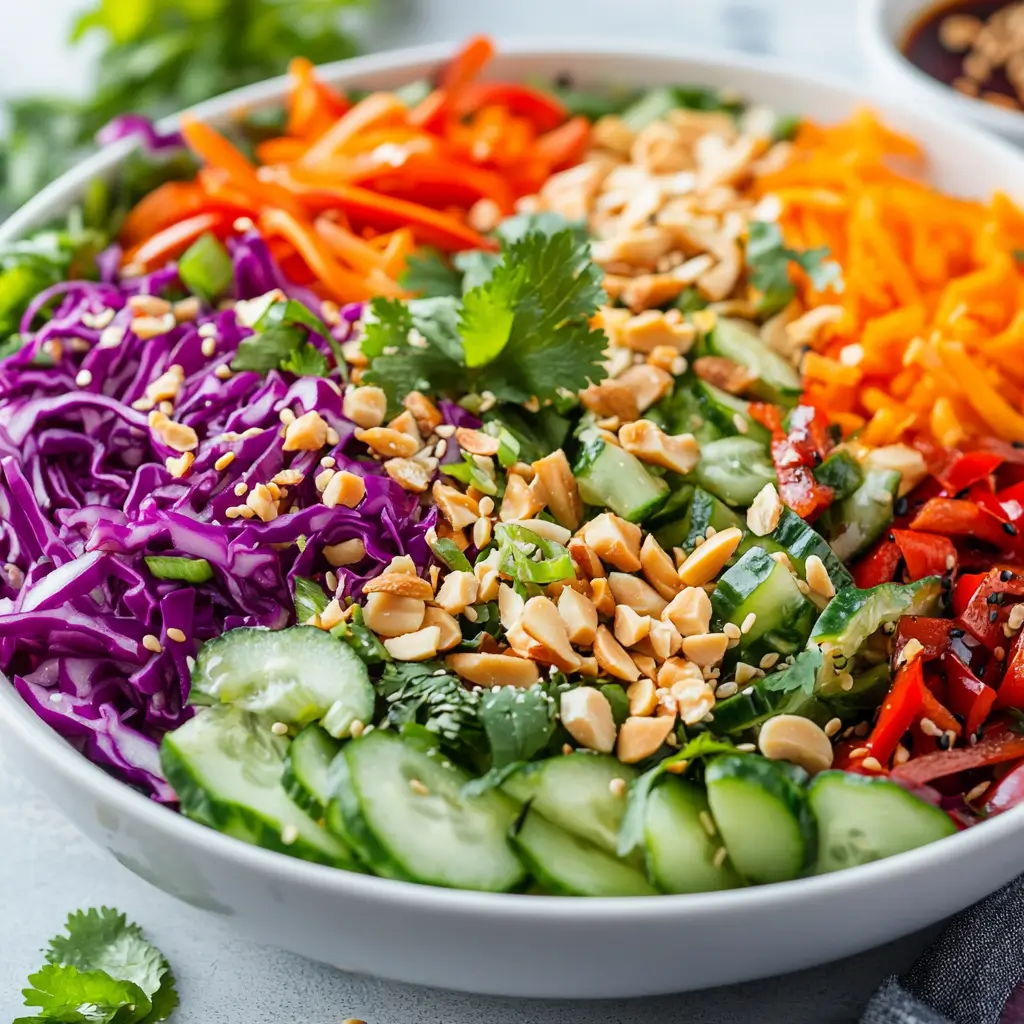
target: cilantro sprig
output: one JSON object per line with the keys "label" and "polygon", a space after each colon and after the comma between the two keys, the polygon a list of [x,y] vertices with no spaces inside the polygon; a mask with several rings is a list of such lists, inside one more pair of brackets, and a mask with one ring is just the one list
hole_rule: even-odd
{"label": "cilantro sprig", "polygon": [[606,340],[602,332],[590,329],[589,321],[604,299],[601,271],[590,259],[588,246],[571,227],[551,232],[535,229],[504,241],[501,257],[491,268],[475,267],[473,279],[479,281],[460,298],[449,293],[409,301],[374,299],[362,347],[371,363],[363,379],[384,389],[395,408],[409,391],[416,390],[437,396],[491,393],[500,402],[554,399],[562,389],[577,391],[604,378],[602,361]]}
{"label": "cilantro sprig", "polygon": [[843,289],[842,271],[838,263],[828,258],[831,252],[824,246],[801,251],[787,247],[777,224],[763,221],[750,222],[746,253],[749,282],[759,294],[758,311],[762,316],[770,316],[784,308],[795,296],[796,290],[789,274],[790,263],[794,263],[804,270],[817,290],[823,290],[831,286],[837,292]]}
{"label": "cilantro sprig", "polygon": [[71,913],[64,934],[53,937],[45,954],[47,963],[29,978],[30,987],[23,990],[25,1006],[37,1011],[33,1016],[17,1018],[15,1024],[146,1024],[167,1020],[179,1003],[169,964],[160,951],[146,940],[140,928],[115,910],[104,907]]}

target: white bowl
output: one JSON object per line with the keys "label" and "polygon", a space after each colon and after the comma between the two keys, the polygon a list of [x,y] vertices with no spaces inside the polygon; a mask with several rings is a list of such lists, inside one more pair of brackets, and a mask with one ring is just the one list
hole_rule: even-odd
{"label": "white bowl", "polygon": [[[803,968],[854,953],[922,928],[974,902],[1024,870],[1024,807],[933,845],[887,860],[826,876],[714,894],[614,899],[576,899],[452,891],[373,878],[310,864],[246,845],[180,817],[112,779],[56,736],[0,678],[0,741],[7,761],[30,778],[72,822],[135,873],[192,905],[220,914],[257,942],[274,945],[350,970],[407,982],[499,995],[571,998],[641,996],[719,985]],[[521,43],[504,47],[492,73],[513,78],[547,79],[566,71],[581,81],[648,85],[694,82],[733,88],[771,106],[828,121],[849,115],[865,98],[854,90],[748,58],[695,56],[680,51],[604,44],[573,47]],[[933,155],[935,176],[943,187],[965,195],[984,195],[997,188],[1015,192],[1024,180],[1024,155],[967,127],[902,113],[882,105],[892,125],[915,135]],[[50,187],[0,227],[0,246],[65,210],[92,178],[114,171],[132,146],[124,142],[87,161]],[[432,47],[363,58],[324,68],[326,79],[343,86],[390,87],[433,71],[449,49]],[[285,80],[272,80],[203,105],[196,113],[216,123],[242,106],[250,108],[278,100],[286,93]]]}
{"label": "white bowl", "polygon": [[969,120],[1016,143],[1024,143],[1024,113],[996,106],[983,100],[967,97],[922,71],[903,55],[900,46],[906,34],[925,13],[936,8],[937,0],[859,0],[859,36],[873,84],[877,90],[909,107],[926,110],[935,116]]}

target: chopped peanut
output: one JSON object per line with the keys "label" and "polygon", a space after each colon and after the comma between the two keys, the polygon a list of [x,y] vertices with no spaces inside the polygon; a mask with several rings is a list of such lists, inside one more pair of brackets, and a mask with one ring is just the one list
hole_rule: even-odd
{"label": "chopped peanut", "polygon": [[593,260],[604,268],[617,264],[627,263],[633,266],[653,269],[659,259],[671,251],[674,243],[673,233],[660,226],[647,226],[616,237],[598,240],[592,243],[591,252]]}
{"label": "chopped peanut", "polygon": [[683,474],[690,472],[700,460],[700,450],[693,434],[667,435],[655,423],[642,419],[624,425],[619,429],[618,439],[623,448],[641,460]]}
{"label": "chopped peanut", "polygon": [[461,614],[468,607],[477,601],[479,587],[477,578],[472,572],[457,570],[449,573],[445,576],[441,586],[434,600],[436,604],[450,614],[455,615]]}
{"label": "chopped peanut", "polygon": [[676,654],[681,649],[682,639],[681,635],[671,621],[654,621],[651,626],[649,639],[654,657],[660,661],[664,661]]}
{"label": "chopped peanut", "polygon": [[326,545],[323,549],[324,556],[330,565],[336,568],[356,563],[362,560],[366,553],[364,542],[361,538],[355,538],[331,545]]}
{"label": "chopped peanut", "polygon": [[426,626],[416,631],[392,638],[386,638],[382,643],[390,655],[398,661],[415,662],[427,660],[436,656],[439,648],[440,638],[440,629],[436,626]]}
{"label": "chopped peanut", "polygon": [[623,344],[635,351],[649,353],[659,347],[668,347],[678,354],[686,353],[692,346],[696,338],[696,331],[692,324],[658,310],[651,309],[629,318],[622,331]]}
{"label": "chopped peanut", "polygon": [[574,672],[579,668],[580,657],[571,647],[567,630],[555,604],[548,597],[536,596],[526,601],[520,623],[527,634],[544,647],[545,651],[542,658],[533,658],[549,663],[566,672]]}
{"label": "chopped peanut", "polygon": [[725,633],[704,633],[684,637],[682,643],[682,650],[687,659],[704,667],[711,667],[721,662],[728,648],[729,638]]}
{"label": "chopped peanut", "polygon": [[583,540],[597,555],[603,561],[611,564],[625,572],[637,572],[641,567],[640,553],[641,531],[639,526],[611,513],[605,512],[584,524],[581,531]]}
{"label": "chopped peanut", "polygon": [[640,556],[643,573],[648,581],[666,601],[670,601],[680,590],[682,586],[673,562],[652,534],[647,534],[641,547]]}
{"label": "chopped peanut", "polygon": [[692,364],[693,371],[699,378],[730,394],[737,395],[741,394],[757,380],[756,375],[742,365],[727,357],[711,355],[698,358]]}
{"label": "chopped peanut", "polygon": [[318,450],[327,443],[328,423],[314,410],[301,415],[286,426],[283,448],[285,451]]}
{"label": "chopped peanut", "polygon": [[708,594],[700,587],[690,587],[684,589],[669,603],[662,613],[662,619],[671,623],[683,638],[708,632],[712,615],[712,607]]}
{"label": "chopped peanut", "polygon": [[813,775],[830,768],[833,761],[833,749],[831,741],[823,729],[811,720],[797,715],[782,714],[771,718],[762,725],[758,737],[758,745],[763,755],[770,760],[784,760],[798,765]]}
{"label": "chopped peanut", "polygon": [[[419,430],[423,437],[429,437],[443,421],[443,416],[433,402],[419,391],[413,391],[408,393],[402,401],[403,407],[409,411],[415,419]],[[377,426],[382,420],[375,424],[357,424],[361,426]]]}
{"label": "chopped peanut", "polygon": [[626,605],[620,603],[615,610],[613,630],[616,640],[625,648],[632,647],[649,634],[651,626],[651,619],[649,615],[641,615]]}
{"label": "chopped peanut", "polygon": [[602,625],[598,627],[593,646],[593,652],[599,665],[604,671],[617,678],[630,682],[635,681],[639,676],[639,671],[628,654],[608,628]]}
{"label": "chopped peanut", "polygon": [[648,678],[643,678],[631,683],[626,692],[629,703],[629,715],[635,717],[645,717],[653,714],[658,703],[658,699],[654,682]]}
{"label": "chopped peanut", "polygon": [[387,427],[378,427],[355,431],[355,438],[360,441],[379,454],[388,458],[398,457],[409,458],[419,450],[420,444],[407,433]]}
{"label": "chopped peanut", "polygon": [[385,572],[365,582],[362,590],[364,594],[379,592],[394,594],[398,596],[418,598],[425,601],[432,600],[434,596],[433,591],[429,581],[404,572]]}
{"label": "chopped peanut", "polygon": [[616,416],[625,421],[633,421],[640,415],[637,400],[631,387],[609,376],[599,384],[590,386],[579,394],[579,398],[584,407],[599,416],[604,417]]}
{"label": "chopped peanut", "polygon": [[476,685],[489,688],[496,686],[513,686],[525,689],[531,687],[539,681],[540,675],[536,663],[528,660],[510,655],[487,653],[458,653],[447,656],[446,665],[460,677]]}
{"label": "chopped peanut", "polygon": [[863,463],[865,470],[895,470],[901,474],[901,482],[898,496],[906,495],[927,477],[928,471],[922,453],[906,444],[895,444],[876,448],[870,450]]}
{"label": "chopped peanut", "polygon": [[664,174],[688,170],[693,167],[693,158],[690,145],[669,122],[661,120],[656,120],[641,130],[634,141],[630,153],[631,162],[643,168],[650,174]]}
{"label": "chopped peanut", "polygon": [[479,507],[477,501],[453,487],[441,483],[437,480],[432,487],[432,495],[438,507],[454,529],[462,529],[476,522],[479,515]]}
{"label": "chopped peanut", "polygon": [[438,651],[446,651],[459,644],[462,639],[461,627],[456,619],[439,607],[427,606],[423,622],[423,627],[436,627],[440,631],[437,646]]}
{"label": "chopped peanut", "polygon": [[416,442],[417,446],[421,447],[423,443],[419,430],[416,419],[410,411],[406,410],[392,419],[387,425],[387,429],[398,431],[407,435]]}
{"label": "chopped peanut", "polygon": [[557,606],[571,643],[582,646],[589,646],[593,644],[598,624],[598,614],[593,602],[588,598],[569,587],[565,587],[559,596]]}
{"label": "chopped peanut", "polygon": [[639,577],[619,572],[611,572],[607,578],[617,605],[625,605],[639,614],[659,619],[666,606],[666,602],[652,587]]}
{"label": "chopped peanut", "polygon": [[457,427],[455,434],[456,441],[462,449],[472,454],[483,456],[493,456],[497,454],[500,445],[497,437],[491,435],[478,430],[462,427]]}
{"label": "chopped peanut", "polygon": [[369,594],[363,608],[363,614],[365,625],[375,633],[387,637],[400,636],[420,629],[425,615],[425,602],[420,599],[379,592]]}
{"label": "chopped peanut", "polygon": [[811,591],[826,599],[831,599],[835,594],[835,587],[821,558],[816,555],[810,555],[806,560],[805,564],[806,582]]}
{"label": "chopped peanut", "polygon": [[633,764],[643,760],[657,752],[672,732],[675,724],[674,718],[670,716],[644,717],[631,716],[625,720],[619,732],[616,755],[622,763]]}
{"label": "chopped peanut", "polygon": [[496,548],[484,559],[475,563],[473,572],[478,582],[478,590],[477,599],[482,602],[489,602],[497,599],[500,581],[499,569],[500,555]]}
{"label": "chopped peanut", "polygon": [[382,388],[371,386],[362,386],[347,390],[343,400],[343,414],[360,428],[369,429],[378,427],[383,423],[387,409],[387,398]]}
{"label": "chopped peanut", "polygon": [[570,530],[576,530],[582,518],[583,508],[576,481],[572,474],[568,461],[562,449],[559,449],[532,464],[536,479],[542,491],[542,496],[554,517],[560,525]]}
{"label": "chopped peanut", "polygon": [[186,452],[177,457],[168,457],[165,461],[166,468],[174,478],[183,478],[188,472],[195,460],[195,455],[191,452]]}
{"label": "chopped peanut", "polygon": [[339,504],[349,508],[354,508],[364,499],[366,492],[366,487],[363,478],[347,471],[342,471],[334,474],[323,491],[322,503],[331,509]]}
{"label": "chopped peanut", "polygon": [[499,616],[502,626],[507,631],[517,624],[522,616],[525,605],[524,599],[509,585],[502,583],[499,586],[498,599]]}
{"label": "chopped peanut", "polygon": [[278,512],[277,501],[266,484],[258,484],[250,490],[246,498],[246,506],[251,509],[263,522],[270,522],[277,518]]}
{"label": "chopped peanut", "polygon": [[580,537],[573,537],[568,543],[568,549],[579,574],[590,580],[605,576],[605,570],[596,553]]}
{"label": "chopped peanut", "polygon": [[711,685],[704,681],[697,666],[690,666],[695,672],[697,678],[682,678],[673,683],[670,688],[670,693],[675,702],[677,712],[685,725],[695,725],[707,716],[714,707],[716,698]]}
{"label": "chopped peanut", "polygon": [[692,685],[701,684],[705,682],[702,670],[698,665],[687,661],[681,657],[674,657],[665,662],[660,668],[657,681],[659,687],[670,689]]}
{"label": "chopped peanut", "polygon": [[668,393],[671,389],[674,382],[671,374],[654,366],[645,363],[632,366],[619,376],[615,383],[628,389],[632,395],[639,413],[643,413]]}
{"label": "chopped peanut", "polygon": [[564,692],[560,698],[560,716],[563,726],[581,747],[603,753],[611,753],[616,741],[616,729],[610,703],[602,692],[591,686],[583,686]]}
{"label": "chopped peanut", "polygon": [[165,400],[175,400],[184,382],[184,368],[179,364],[173,364],[167,371],[147,386],[146,391],[146,399],[155,404]]}
{"label": "chopped peanut", "polygon": [[774,531],[777,526],[782,513],[783,505],[780,497],[774,485],[768,482],[755,497],[747,511],[746,519],[748,527],[752,533],[759,537],[766,536]]}
{"label": "chopped peanut", "polygon": [[393,557],[384,570],[384,572],[393,573],[402,573],[415,576],[417,572],[416,566],[412,559],[409,555],[398,555]]}
{"label": "chopped peanut", "polygon": [[543,509],[544,505],[536,490],[532,484],[528,484],[522,476],[514,473],[509,473],[506,487],[499,513],[499,518],[504,522],[510,522],[533,518]]}
{"label": "chopped peanut", "polygon": [[592,126],[591,142],[594,146],[610,150],[620,156],[628,156],[631,147],[635,138],[635,134],[621,117],[614,115],[606,115],[599,118]]}
{"label": "chopped peanut", "polygon": [[432,472],[426,463],[416,458],[393,458],[385,461],[383,466],[389,477],[397,483],[405,490],[417,493],[423,493],[429,487]]}
{"label": "chopped peanut", "polygon": [[614,616],[615,600],[607,579],[599,576],[591,581],[592,595],[592,601],[599,615],[608,618]]}
{"label": "chopped peanut", "polygon": [[719,574],[734,553],[742,538],[742,531],[736,527],[730,527],[716,533],[693,551],[687,558],[679,570],[680,579],[689,586],[699,586],[712,580]]}
{"label": "chopped peanut", "polygon": [[167,446],[180,453],[191,451],[199,446],[198,436],[194,429],[186,425],[170,420],[166,414],[155,409],[149,414],[148,423],[149,427],[160,439]]}

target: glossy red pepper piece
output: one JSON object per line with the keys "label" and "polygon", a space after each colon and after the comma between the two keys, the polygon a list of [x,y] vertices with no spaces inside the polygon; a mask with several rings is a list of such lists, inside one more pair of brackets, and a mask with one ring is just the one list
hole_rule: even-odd
{"label": "glossy red pepper piece", "polygon": [[926,686],[922,698],[921,719],[926,718],[944,732],[951,732],[959,737],[963,729],[962,725],[953,715]]}
{"label": "glossy red pepper piece", "polygon": [[488,105],[497,105],[507,108],[513,115],[524,117],[531,121],[539,132],[550,131],[568,119],[568,111],[557,98],[541,90],[517,83],[491,82],[471,82],[463,87],[454,106],[458,114],[463,116]]}
{"label": "glossy red pepper piece", "polygon": [[998,687],[995,704],[999,708],[1015,708],[1024,710],[1024,631],[1016,635],[1003,677]]}
{"label": "glossy red pepper piece", "polygon": [[999,519],[986,509],[969,500],[938,497],[927,501],[910,523],[910,529],[955,537],[967,537],[984,541],[1001,548],[1010,538]]}
{"label": "glossy red pepper piece", "polygon": [[1003,627],[1012,606],[1019,598],[1024,597],[1024,577],[1009,570],[993,568],[983,579],[959,617],[962,625],[991,650],[1006,646],[1006,636]]}
{"label": "glossy red pepper piece", "polygon": [[964,729],[967,736],[975,735],[988,717],[996,700],[997,694],[995,690],[977,678],[971,670],[952,652],[946,652],[941,659],[947,686],[947,698],[951,709],[964,720]]}
{"label": "glossy red pepper piece", "polygon": [[954,620],[923,616],[904,616],[899,619],[893,649],[893,659],[897,662],[901,661],[900,656],[909,639],[916,639],[924,647],[920,657],[926,662],[939,658],[948,647],[950,640],[950,631],[955,625]]}
{"label": "glossy red pepper piece", "polygon": [[987,791],[984,809],[990,815],[1004,812],[1024,802],[1024,760]]}
{"label": "glossy red pepper piece", "polygon": [[893,684],[880,710],[879,717],[865,745],[869,748],[870,753],[884,765],[889,761],[903,735],[921,714],[925,699],[925,691],[922,659],[917,658],[900,668]]}
{"label": "glossy red pepper piece", "polygon": [[904,560],[909,576],[912,581],[933,575],[942,575],[954,571],[956,563],[956,549],[949,537],[912,530],[893,529],[890,533]]}
{"label": "glossy red pepper piece", "polygon": [[974,484],[988,479],[1002,464],[1004,460],[1003,456],[995,452],[971,451],[960,455],[936,474],[948,492],[952,495]]}
{"label": "glossy red pepper piece", "polygon": [[868,589],[894,580],[902,557],[901,552],[895,541],[889,539],[889,535],[885,535],[867,555],[860,559],[852,571],[856,586],[861,589]]}
{"label": "glossy red pepper piece", "polygon": [[964,573],[957,578],[952,591],[952,607],[954,615],[959,617],[965,612],[978,588],[988,576],[988,571],[979,573]]}
{"label": "glossy red pepper piece", "polygon": [[995,764],[1024,758],[1024,737],[1004,729],[997,734],[987,737],[973,747],[964,747],[938,752],[914,759],[893,769],[890,774],[891,779],[909,787],[919,787],[939,778]]}

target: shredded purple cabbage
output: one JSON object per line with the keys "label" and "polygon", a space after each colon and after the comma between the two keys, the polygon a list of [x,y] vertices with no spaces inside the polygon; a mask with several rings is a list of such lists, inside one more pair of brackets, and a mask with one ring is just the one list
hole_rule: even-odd
{"label": "shredded purple cabbage", "polygon": [[125,138],[136,136],[141,138],[147,150],[154,152],[184,147],[184,140],[180,132],[176,131],[161,133],[150,119],[138,114],[125,114],[114,118],[100,129],[96,136],[96,143],[101,146],[110,145]]}
{"label": "shredded purple cabbage", "polygon": [[[426,536],[436,516],[385,474],[354,439],[354,425],[343,415],[341,390],[334,380],[226,370],[248,329],[229,310],[211,311],[146,341],[133,333],[129,297],[180,285],[173,264],[146,277],[119,280],[116,250],[101,255],[101,282],[67,281],[38,296],[22,325],[30,341],[0,368],[0,668],[42,718],[97,763],[164,802],[175,798],[160,772],[158,747],[161,735],[189,718],[190,667],[201,643],[239,626],[278,628],[294,623],[293,578],[300,576],[327,580],[323,546],[361,537],[367,554],[358,564],[336,570],[338,597],[353,596],[397,554],[409,554],[422,572],[431,558]],[[329,454],[336,466],[364,476],[367,496],[356,509],[324,506],[315,485],[323,452],[283,450],[281,413],[299,415],[315,409],[339,437]],[[183,477],[172,475],[166,460],[179,456],[150,425],[147,386],[176,364],[182,368],[184,381],[174,401],[173,420],[196,431],[195,460]],[[231,242],[238,300],[279,288],[319,312],[319,299],[284,280],[259,235],[250,233]],[[290,508],[269,522],[237,514],[247,494],[287,469],[301,473],[301,482],[285,484]],[[154,578],[143,557],[157,554],[204,558],[213,566],[213,579],[198,585]],[[334,332],[343,341],[357,328],[361,307],[346,307]],[[56,309],[42,328],[28,332],[36,311],[56,299]],[[457,405],[443,410],[453,424],[476,425]],[[200,332],[214,332],[215,350],[210,352]]]}

